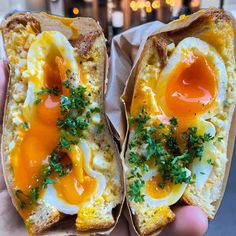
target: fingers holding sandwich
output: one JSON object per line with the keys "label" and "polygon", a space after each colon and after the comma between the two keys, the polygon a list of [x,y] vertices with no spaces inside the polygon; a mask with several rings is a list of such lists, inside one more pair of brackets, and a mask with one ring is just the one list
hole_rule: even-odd
{"label": "fingers holding sandwich", "polygon": [[[176,208],[174,211],[176,215],[176,217],[175,221],[165,227],[160,236],[202,236],[206,233],[208,226],[208,222],[206,214],[201,210],[197,207],[193,206],[183,206]],[[131,236],[135,236],[137,235],[134,231],[131,225],[129,227],[130,234]]]}
{"label": "fingers holding sandwich", "polygon": [[176,208],[175,215],[176,213],[176,218],[174,222],[167,226],[161,235],[162,236],[169,236],[173,235],[178,236],[201,236],[205,234],[207,230],[208,226],[208,222],[206,214],[201,210],[197,207],[193,206],[182,206],[184,207],[180,207]]}

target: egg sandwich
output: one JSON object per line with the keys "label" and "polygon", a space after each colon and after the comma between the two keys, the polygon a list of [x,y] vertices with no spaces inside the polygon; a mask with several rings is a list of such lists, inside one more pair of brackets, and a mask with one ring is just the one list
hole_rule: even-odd
{"label": "egg sandwich", "polygon": [[49,15],[45,13],[24,13],[14,15],[6,19],[1,26],[5,49],[9,62],[10,74],[4,118],[1,150],[3,167],[6,183],[14,205],[23,219],[30,234],[37,234],[66,217],[73,216],[74,224],[79,232],[108,229],[115,225],[118,213],[117,209],[121,206],[123,193],[122,170],[119,160],[119,153],[110,133],[105,117],[103,103],[104,83],[106,76],[106,67],[107,61],[105,41],[102,30],[94,20],[89,18],[65,18]]}
{"label": "egg sandwich", "polygon": [[140,235],[146,235],[157,231],[176,218],[172,207],[181,202],[197,206],[205,212],[209,219],[213,219],[217,209],[216,203],[221,197],[227,162],[227,146],[231,122],[235,106],[236,87],[235,58],[235,38],[232,18],[222,10],[216,9],[206,9],[189,16],[183,16],[179,19],[165,26],[148,38],[128,81],[123,97],[126,109],[129,126],[125,159],[125,171],[128,203],[136,228]]}

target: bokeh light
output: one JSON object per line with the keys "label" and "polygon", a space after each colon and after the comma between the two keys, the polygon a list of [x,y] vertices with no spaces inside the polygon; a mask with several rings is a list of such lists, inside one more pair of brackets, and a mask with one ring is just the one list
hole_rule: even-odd
{"label": "bokeh light", "polygon": [[74,15],[78,15],[79,13],[79,9],[76,7],[73,8],[73,13]]}
{"label": "bokeh light", "polygon": [[153,9],[157,9],[160,8],[160,1],[159,0],[155,0],[154,2],[153,0],[152,7]]}

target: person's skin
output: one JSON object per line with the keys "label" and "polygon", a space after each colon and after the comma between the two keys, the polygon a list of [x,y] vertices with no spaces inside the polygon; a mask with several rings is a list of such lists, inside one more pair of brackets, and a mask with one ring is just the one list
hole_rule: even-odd
{"label": "person's skin", "polygon": [[[161,234],[161,236],[203,236],[207,230],[208,226],[208,221],[206,216],[199,208],[192,206],[183,206],[174,210],[176,215],[175,221],[166,227]],[[0,169],[0,202],[3,207],[0,207],[0,234],[3,235],[10,235],[21,235],[25,234],[25,229],[24,231],[23,225],[16,211],[11,203],[4,181],[1,168]],[[4,107],[6,92],[7,83],[8,77],[8,69],[6,65],[7,64],[0,60],[0,132],[2,132],[2,122]],[[122,215],[118,224],[111,236],[135,236],[136,234],[132,228],[128,225],[127,221],[123,215]],[[6,232],[3,234],[1,232]]]}

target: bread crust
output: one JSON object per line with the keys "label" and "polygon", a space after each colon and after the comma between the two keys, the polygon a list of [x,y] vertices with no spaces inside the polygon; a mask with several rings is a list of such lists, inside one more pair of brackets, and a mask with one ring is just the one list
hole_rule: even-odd
{"label": "bread crust", "polygon": [[[233,33],[232,19],[227,13],[222,10],[213,8],[211,9],[201,10],[193,15],[180,17],[180,19],[172,22],[160,29],[148,38],[144,47],[140,53],[137,62],[134,66],[130,76],[127,82],[125,90],[122,96],[126,109],[127,118],[129,117],[131,104],[135,86],[138,77],[141,72],[146,66],[148,61],[150,62],[150,55],[154,55],[153,50],[157,50],[157,55],[154,59],[161,63],[162,68],[168,63],[169,49],[168,47],[172,42],[176,45],[182,40],[187,37],[203,37],[203,40],[207,41],[206,37],[206,33],[212,31],[213,38],[211,43],[218,40],[213,36],[213,31],[220,31],[221,27],[223,30],[223,25],[229,27]],[[209,219],[213,219],[219,205],[220,200],[212,204],[194,199],[194,194],[189,189],[182,197],[186,204],[198,206],[206,213]],[[138,216],[132,213],[131,209],[130,214],[133,220],[135,226],[140,235],[147,235],[156,231],[167,224],[174,220],[172,219],[168,220],[163,220],[162,224],[154,226],[149,225],[143,229],[143,225],[138,222]],[[225,36],[230,38],[231,44],[227,46],[233,56],[230,58],[235,58],[235,45],[233,45],[234,36],[230,34]],[[226,123],[231,124],[231,119],[234,113],[235,99],[227,113],[229,117]],[[228,174],[227,172],[220,181],[226,183]],[[128,129],[126,136],[126,143],[128,143],[129,131]],[[226,131],[228,137],[230,129],[230,124]],[[223,195],[223,190],[218,198],[222,199]],[[232,63],[232,60],[225,57],[224,60],[228,60]],[[127,199],[129,207],[132,207]],[[234,69],[235,67],[235,60],[234,62]],[[219,45],[219,50],[221,50]],[[235,84],[235,77],[234,82]]]}
{"label": "bread crust", "polygon": [[[119,158],[118,148],[111,137],[111,132],[104,113],[103,97],[107,66],[107,60],[105,40],[101,27],[96,22],[96,21],[90,18],[73,18],[73,19],[54,16],[42,12],[40,13],[22,13],[11,16],[2,22],[1,29],[3,35],[4,43],[6,39],[6,35],[11,31],[17,30],[18,25],[25,27],[29,24],[36,34],[45,31],[53,30],[54,31],[58,31],[65,35],[75,49],[77,48],[79,55],[85,59],[91,50],[96,41],[100,44],[100,45],[99,74],[98,78],[101,88],[99,95],[99,102],[102,108],[101,116],[102,122],[104,125],[104,135],[110,140],[109,142],[115,154],[115,158],[119,168],[121,184],[119,205],[117,205],[116,213],[110,220],[97,222],[90,222],[90,225],[85,225],[77,228],[78,231],[103,230],[110,230],[115,224],[120,214],[120,210],[122,206],[124,197],[123,196],[123,180],[122,167]],[[48,206],[45,202],[41,201],[36,207],[28,219],[28,223],[26,223],[29,232],[33,234],[38,234],[57,222],[64,217],[62,213],[58,212],[54,207]],[[6,133],[10,131],[6,128],[9,114],[8,105],[12,90],[12,79],[14,76],[13,71],[10,71],[10,77],[8,85],[3,124],[3,128],[1,144],[1,157],[6,184],[14,206],[18,209],[16,198],[13,192],[13,174],[7,156],[6,146],[8,145],[6,138]]]}

